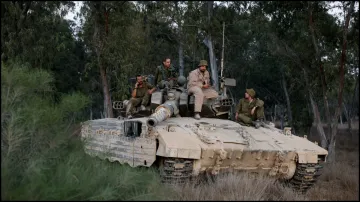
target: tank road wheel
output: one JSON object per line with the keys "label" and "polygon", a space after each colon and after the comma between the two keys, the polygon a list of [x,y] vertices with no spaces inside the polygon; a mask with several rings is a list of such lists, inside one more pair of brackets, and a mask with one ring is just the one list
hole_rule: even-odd
{"label": "tank road wheel", "polygon": [[296,190],[305,193],[308,189],[314,185],[318,178],[321,174],[322,168],[323,168],[322,163],[311,163],[301,164],[297,163],[297,166],[293,178],[289,180],[290,185]]}
{"label": "tank road wheel", "polygon": [[160,177],[162,182],[165,183],[171,184],[175,183],[179,183],[182,184],[191,179],[193,168],[193,160],[188,159],[174,158],[162,158],[160,164],[159,171],[160,169]]}

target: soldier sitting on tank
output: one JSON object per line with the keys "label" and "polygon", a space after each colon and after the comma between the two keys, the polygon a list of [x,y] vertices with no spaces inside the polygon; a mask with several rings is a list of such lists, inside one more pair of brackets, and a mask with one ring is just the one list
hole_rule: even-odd
{"label": "soldier sitting on tank", "polygon": [[150,95],[157,89],[150,84],[144,81],[143,82],[143,77],[141,75],[137,75],[136,78],[136,83],[131,96],[133,97],[129,100],[129,104],[127,106],[126,111],[126,115],[128,118],[132,118],[133,111],[135,107],[139,106],[141,103],[141,110],[145,110],[146,109],[145,106],[147,106],[149,102],[150,98]]}
{"label": "soldier sitting on tank", "polygon": [[198,66],[198,68],[190,72],[188,80],[188,86],[187,86],[189,95],[190,94],[194,94],[195,98],[194,114],[194,118],[199,120],[201,117],[200,118],[200,113],[202,108],[204,97],[208,99],[216,98],[218,97],[218,93],[210,86],[210,75],[208,71],[206,69],[208,65],[207,61],[205,60],[201,60]]}
{"label": "soldier sitting on tank", "polygon": [[245,125],[252,125],[258,128],[263,124],[264,114],[264,102],[258,98],[255,98],[256,92],[252,89],[246,89],[245,96],[245,98],[240,99],[238,106],[237,104],[235,119],[238,122]]}
{"label": "soldier sitting on tank", "polygon": [[154,81],[155,79],[155,86],[158,86],[161,82],[162,80],[171,82],[172,86],[174,85],[173,82],[177,79],[178,75],[178,71],[175,67],[171,65],[171,60],[169,57],[165,57],[163,60],[162,65],[159,65],[156,69],[155,76]]}

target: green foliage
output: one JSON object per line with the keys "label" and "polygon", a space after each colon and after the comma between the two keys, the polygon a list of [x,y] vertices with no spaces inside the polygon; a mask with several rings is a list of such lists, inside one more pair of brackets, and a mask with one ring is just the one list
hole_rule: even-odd
{"label": "green foliage", "polygon": [[130,167],[91,158],[83,152],[83,146],[79,139],[69,136],[72,132],[69,126],[84,120],[78,113],[89,104],[89,99],[80,93],[64,94],[58,104],[54,104],[52,97],[54,92],[51,87],[54,80],[50,73],[40,69],[35,70],[16,64],[7,65],[2,64],[1,75],[2,89],[2,99],[1,114],[2,118],[1,141],[1,157],[2,199],[9,200],[145,200],[158,199],[163,196],[159,192],[165,188],[155,189],[162,187],[154,170],[134,169]]}

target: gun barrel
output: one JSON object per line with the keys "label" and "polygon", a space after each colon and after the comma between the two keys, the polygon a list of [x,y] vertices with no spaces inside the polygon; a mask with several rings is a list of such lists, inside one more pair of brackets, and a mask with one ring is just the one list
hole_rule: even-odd
{"label": "gun barrel", "polygon": [[175,110],[174,109],[175,106],[173,105],[169,102],[165,102],[165,103],[161,105],[156,108],[154,113],[151,115],[150,116],[147,121],[147,125],[150,127],[154,127],[155,126],[159,123],[165,120],[173,115]]}

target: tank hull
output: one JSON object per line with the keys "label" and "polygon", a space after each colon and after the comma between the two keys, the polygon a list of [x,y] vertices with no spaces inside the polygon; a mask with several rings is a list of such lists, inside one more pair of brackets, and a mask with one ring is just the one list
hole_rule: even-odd
{"label": "tank hull", "polygon": [[[305,180],[295,176],[304,173],[301,169],[313,174],[314,178],[318,173],[317,169],[321,162],[326,162],[327,151],[305,138],[287,134],[272,126],[256,129],[252,127],[243,126],[233,121],[211,118],[204,118],[197,120],[187,117],[172,117],[158,123],[154,128],[146,125],[148,118],[138,118],[129,120],[109,119],[92,120],[83,124],[82,137],[85,142],[85,150],[89,155],[129,164],[131,167],[142,166],[150,167],[159,159],[165,159],[167,165],[188,168],[183,172],[187,175],[196,176],[206,172],[215,175],[221,172],[246,171],[260,173],[265,173],[280,179],[289,180],[296,178],[301,181]],[[175,163],[174,159],[181,159],[180,163]],[[183,166],[181,162],[187,162]],[[189,175],[189,167],[192,167]]]}

